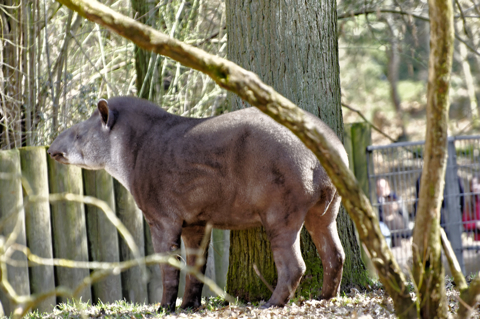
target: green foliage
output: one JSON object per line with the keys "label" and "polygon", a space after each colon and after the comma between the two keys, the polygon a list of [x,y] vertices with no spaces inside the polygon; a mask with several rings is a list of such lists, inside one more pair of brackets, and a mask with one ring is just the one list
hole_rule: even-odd
{"label": "green foliage", "polygon": [[[358,109],[378,127],[391,136],[400,138],[403,131],[398,128],[403,125],[410,140],[424,140],[425,126],[426,91],[428,79],[429,31],[428,13],[424,4],[418,1],[403,0],[392,4],[376,2],[362,3],[346,0],[338,2],[339,21],[338,25],[340,62],[341,68],[342,98],[343,102]],[[478,48],[479,44],[480,24],[478,19],[462,18],[464,12],[470,11],[471,3],[467,1],[459,1],[454,9],[457,36],[465,40],[468,48],[466,57],[459,54],[460,41],[456,41],[454,60],[451,77],[450,96],[450,129],[452,135],[464,134],[470,131],[477,133],[470,128],[475,127],[475,109],[470,108],[472,97],[468,90],[468,84],[475,92],[477,102],[480,97],[478,87],[480,81]],[[389,80],[390,72],[391,54],[396,44],[398,74],[393,80]],[[345,110],[343,119],[347,122],[363,121],[356,113]],[[396,107],[390,91],[395,87],[398,91],[399,107]],[[464,62],[471,68],[472,83],[468,82]],[[374,142],[386,143],[387,141],[374,137]],[[415,13],[410,16],[402,13]]]}
{"label": "green foliage", "polygon": [[[163,317],[168,314],[158,305],[148,305],[136,303],[131,303],[124,300],[120,300],[113,303],[104,303],[99,300],[96,305],[91,305],[91,303],[72,300],[69,300],[65,303],[58,304],[51,313],[41,313],[34,311],[27,314],[25,318],[29,319],[52,318],[79,318],[89,317],[130,318]],[[208,297],[202,299],[202,310],[211,311],[216,311],[229,305],[222,297]],[[177,309],[174,313],[178,314],[183,313],[188,315],[199,311]],[[254,306],[258,306],[258,302]]]}

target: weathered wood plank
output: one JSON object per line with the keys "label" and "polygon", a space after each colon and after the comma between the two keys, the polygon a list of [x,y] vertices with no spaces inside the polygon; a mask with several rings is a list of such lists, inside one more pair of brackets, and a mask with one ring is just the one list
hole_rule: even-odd
{"label": "weathered wood plank", "polygon": [[352,126],[353,124],[349,123],[351,124],[345,124],[344,127],[344,141],[343,141],[345,149],[347,153],[349,162],[349,167],[351,171],[355,174],[354,165],[353,144],[352,146]]}
{"label": "weathered wood plank", "polygon": [[[78,261],[89,261],[88,251],[84,205],[82,203],[63,201],[51,203],[54,254],[55,258],[63,258]],[[61,164],[48,157],[50,193],[61,193],[66,192],[76,194],[83,194],[82,170],[74,166]],[[89,273],[89,269],[72,269],[60,267],[55,267],[55,271],[57,282],[57,286],[65,286],[72,289],[76,288]],[[92,300],[91,289],[89,287],[82,290],[78,297],[83,301]],[[66,302],[65,298],[61,297],[56,300],[59,302]]]}
{"label": "weathered wood plank", "polygon": [[[162,282],[161,271],[159,265],[148,266],[149,277],[147,285],[148,285],[148,296],[150,304],[157,303],[161,302],[163,291],[163,286]],[[145,238],[145,252],[147,256],[155,253],[153,246],[149,224],[144,220]]]}
{"label": "weathered wood plank", "polygon": [[[145,243],[143,221],[143,214],[137,206],[132,195],[118,181],[114,180],[114,189],[116,204],[116,212],[118,217],[132,235],[142,257],[144,256],[145,248]],[[148,303],[148,296],[147,285],[144,281],[141,269],[139,267],[135,267],[121,273],[122,283],[122,290],[123,298],[130,302],[141,303]],[[119,241],[120,247],[120,260],[123,261],[134,259],[134,255],[121,236]]]}
{"label": "weathered wood plank", "polygon": [[228,270],[229,258],[230,236],[230,231],[228,230],[213,229],[212,234],[212,239],[213,253],[215,268],[215,277],[217,285],[224,290],[226,287],[226,278]]}
{"label": "weathered wood plank", "polygon": [[369,191],[368,166],[366,154],[366,150],[367,146],[371,145],[371,131],[369,123],[358,122],[360,123],[353,123],[351,126],[351,138],[353,149],[354,169],[355,175],[361,187],[368,198],[370,194]]}
{"label": "weathered wood plank", "polygon": [[[25,202],[25,216],[27,245],[32,253],[44,258],[53,258],[50,203],[47,201]],[[48,183],[48,170],[46,150],[45,147],[26,147],[20,149],[21,167],[22,175],[29,185],[33,193],[28,195],[35,195],[47,198],[49,194]],[[31,293],[42,293],[55,289],[54,266],[44,266],[36,266],[30,268],[30,285]],[[51,311],[56,303],[56,296],[51,296],[38,304],[36,309],[41,312]],[[24,193],[24,199],[27,194]]]}
{"label": "weathered wood plank", "polygon": [[[0,151],[0,172],[5,173],[12,174],[11,177],[4,177],[0,178],[0,219],[5,222],[0,231],[1,236],[7,236],[13,232],[16,227],[17,237],[15,242],[22,245],[26,245],[25,230],[25,214],[23,208],[23,198],[21,181],[19,177],[21,173],[19,150],[9,150],[7,151]],[[26,295],[30,293],[28,267],[19,267],[7,266],[7,278],[12,287],[18,295]],[[0,300],[4,306],[4,311],[7,316],[13,312],[15,308],[15,304],[7,297],[3,290],[0,290]],[[19,252],[14,252],[10,258],[14,260],[26,261],[26,256]],[[4,219],[9,216],[12,216],[7,220]],[[3,248],[0,252],[4,253]]]}
{"label": "weathered wood plank", "polygon": [[[217,275],[216,270],[215,255],[213,243],[213,230],[212,232],[208,248],[208,252],[206,261],[206,265],[205,276],[211,279],[217,283],[217,278],[216,280]],[[207,286],[205,284],[202,290],[202,295],[203,297],[207,297],[216,296],[216,294]]]}
{"label": "weathered wood plank", "polygon": [[[118,262],[120,258],[118,235],[116,228],[108,219],[102,210],[92,205],[85,205],[87,224],[87,234],[90,260],[94,261],[113,262]],[[115,202],[113,184],[113,178],[104,170],[83,170],[84,186],[84,191],[85,195],[92,196],[105,201],[114,212],[115,210]],[[93,300],[95,303],[99,300],[105,303],[109,303],[122,299],[122,294],[121,275],[111,275],[100,282],[95,283],[92,288]]]}

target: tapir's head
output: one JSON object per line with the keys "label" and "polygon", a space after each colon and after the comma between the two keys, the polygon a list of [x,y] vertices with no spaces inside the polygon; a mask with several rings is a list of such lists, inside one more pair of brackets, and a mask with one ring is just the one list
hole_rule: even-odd
{"label": "tapir's head", "polygon": [[88,169],[102,169],[110,159],[111,139],[111,133],[115,123],[117,113],[109,108],[108,102],[102,99],[98,103],[97,108],[89,119],[85,121],[75,125],[61,133],[53,142],[47,152],[52,158],[61,163],[74,165]]}

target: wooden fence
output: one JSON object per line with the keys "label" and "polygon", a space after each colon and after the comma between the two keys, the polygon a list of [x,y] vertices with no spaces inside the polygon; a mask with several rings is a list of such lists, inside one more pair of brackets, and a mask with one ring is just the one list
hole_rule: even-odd
{"label": "wooden fence", "polygon": [[[132,252],[102,211],[95,207],[76,202],[64,201],[50,203],[46,201],[28,201],[26,184],[30,185],[33,194],[47,198],[49,193],[65,193],[82,194],[97,197],[107,203],[133,236],[142,256],[154,254],[149,228],[131,195],[121,184],[104,171],[88,171],[69,165],[59,164],[46,155],[46,147],[28,147],[17,150],[0,151],[0,173],[13,174],[0,176],[0,224],[3,220],[0,235],[7,236],[16,228],[16,242],[29,248],[33,254],[46,258],[60,258],[78,261],[93,261],[116,262],[134,259]],[[148,270],[148,281],[144,280],[141,270],[138,266],[84,288],[80,295],[83,300],[110,302],[121,299],[138,303],[159,303],[162,295],[161,273],[158,266],[150,266]],[[89,274],[91,270],[47,266],[15,267],[8,265],[8,280],[18,295],[25,295],[49,291],[59,285],[74,288]],[[345,146],[349,155],[351,167],[368,195],[368,181],[365,154],[366,148],[370,143],[370,128],[362,122],[345,126]],[[214,229],[208,255],[206,276],[215,280],[220,287],[225,287],[228,266],[229,232]],[[37,306],[40,311],[49,311],[56,303],[66,301],[61,297],[49,297]],[[10,314],[14,306],[0,289],[0,298],[6,314]],[[23,254],[16,251],[10,258],[25,262],[27,257]],[[185,278],[185,274],[181,274],[180,280],[179,297],[183,295]],[[13,177],[21,174],[26,182],[23,189],[21,179]],[[203,295],[212,295],[208,288],[204,288]],[[6,218],[13,214],[18,218]]]}
{"label": "wooden fence", "polygon": [[[133,236],[142,256],[154,254],[149,228],[131,195],[123,186],[104,171],[88,171],[69,165],[59,164],[46,155],[46,147],[29,147],[16,150],[0,151],[0,225],[0,234],[6,237],[15,231],[16,243],[27,246],[33,254],[46,258],[59,258],[80,261],[92,261],[115,262],[134,259],[133,254],[123,239],[101,210],[93,206],[71,201],[60,201],[54,202],[29,200],[33,194],[47,198],[49,194],[66,192],[76,194],[94,196],[106,202]],[[158,266],[150,266],[148,270],[148,279],[143,276],[140,267],[135,267],[96,283],[83,289],[80,295],[83,300],[110,302],[123,299],[137,303],[159,303],[162,295],[161,273]],[[70,268],[47,266],[17,266],[7,265],[8,281],[19,296],[49,291],[58,286],[73,288],[78,286],[90,273],[89,269]],[[213,230],[207,266],[207,275],[216,281],[220,287],[224,287],[228,261],[229,233],[224,231]],[[53,305],[65,301],[65,298],[52,296],[46,299],[37,307],[39,311],[51,311]],[[14,305],[0,289],[0,300],[7,315],[13,311]],[[9,258],[26,263],[26,257],[23,253],[15,252]],[[208,288],[204,288],[204,295],[210,295]],[[185,274],[181,274],[181,286],[184,282]],[[184,292],[181,287],[179,297]],[[24,180],[22,185],[20,174]]]}

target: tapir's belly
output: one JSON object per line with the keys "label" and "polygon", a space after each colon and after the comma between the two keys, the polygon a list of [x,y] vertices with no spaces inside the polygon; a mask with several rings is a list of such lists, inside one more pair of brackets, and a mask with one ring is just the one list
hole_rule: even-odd
{"label": "tapir's belly", "polygon": [[262,222],[261,216],[267,208],[264,204],[254,201],[250,198],[244,197],[239,199],[224,193],[215,195],[207,196],[198,201],[184,201],[184,226],[200,224],[212,224],[213,227],[221,229],[244,229],[261,226]]}
{"label": "tapir's belly", "polygon": [[[257,181],[253,181],[247,185],[236,185],[210,182],[209,187],[197,187],[191,192],[182,195],[184,216],[183,217],[185,226],[192,225],[201,225],[210,223],[214,228],[225,229],[244,229],[261,226],[267,217],[277,219],[281,221],[287,218],[295,219],[297,214],[299,218],[303,218],[309,205],[313,204],[313,200],[305,200],[304,192],[300,190],[290,190],[280,189],[271,184]],[[291,211],[293,206],[300,209]],[[303,192],[303,196],[299,194]]]}

